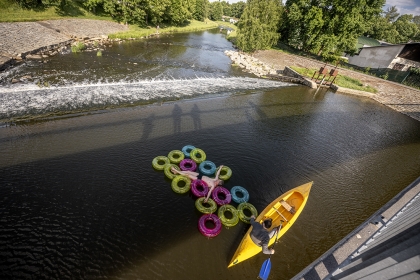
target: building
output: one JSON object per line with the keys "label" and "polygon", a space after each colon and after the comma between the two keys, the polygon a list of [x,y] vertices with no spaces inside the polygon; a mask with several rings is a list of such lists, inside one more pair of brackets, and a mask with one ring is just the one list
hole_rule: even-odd
{"label": "building", "polygon": [[347,55],[349,64],[365,68],[369,67],[370,69],[379,68],[387,68],[402,71],[408,71],[412,67],[420,67],[420,43],[406,43],[408,44],[386,45],[369,46],[365,45],[361,46],[358,54],[353,56]]}

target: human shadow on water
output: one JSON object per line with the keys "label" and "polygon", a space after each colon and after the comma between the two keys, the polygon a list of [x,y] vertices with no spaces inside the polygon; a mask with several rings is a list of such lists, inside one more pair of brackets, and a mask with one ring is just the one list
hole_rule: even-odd
{"label": "human shadow on water", "polygon": [[194,129],[197,130],[201,129],[202,128],[200,114],[201,112],[197,105],[198,104],[194,104],[193,109],[192,107],[191,113],[190,113],[193,120],[194,125]]}
{"label": "human shadow on water", "polygon": [[145,119],[143,121],[143,133],[141,139],[142,140],[146,140],[148,139],[151,132],[152,132],[154,125],[153,123],[155,116],[153,113]]}
{"label": "human shadow on water", "polygon": [[182,111],[181,107],[177,104],[176,103],[172,112],[172,114],[174,125],[174,133],[180,133],[181,131],[181,121]]}

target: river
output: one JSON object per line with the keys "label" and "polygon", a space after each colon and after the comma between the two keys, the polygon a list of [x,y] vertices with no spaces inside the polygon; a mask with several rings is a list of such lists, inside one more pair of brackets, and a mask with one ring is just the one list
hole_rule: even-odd
{"label": "river", "polygon": [[[316,91],[306,87],[260,79],[240,71],[223,52],[233,47],[218,30],[155,37],[147,40],[118,43],[105,49],[101,58],[94,52],[61,54],[44,63],[32,62],[2,74],[0,145],[0,268],[1,279],[255,279],[267,255],[260,254],[229,269],[227,265],[249,225],[241,223],[231,228],[223,228],[219,236],[209,239],[200,234],[197,225],[200,214],[195,207],[192,194],[176,195],[162,171],[153,170],[152,159],[189,145],[201,148],[216,165],[228,165],[234,173],[224,187],[242,186],[248,190],[251,203],[260,211],[271,201],[287,190],[310,181],[315,181],[307,205],[297,221],[276,246],[276,254],[271,258],[273,265],[270,275],[273,279],[290,279],[345,236],[420,175],[420,123],[372,100],[339,94],[326,90]],[[33,81],[23,84],[9,84],[10,77],[30,75]]]}

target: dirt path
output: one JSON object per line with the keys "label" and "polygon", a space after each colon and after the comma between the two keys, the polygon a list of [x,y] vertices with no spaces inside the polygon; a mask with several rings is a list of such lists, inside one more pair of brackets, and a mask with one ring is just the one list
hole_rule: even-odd
{"label": "dirt path", "polygon": [[[397,111],[407,115],[419,121],[420,121],[420,91],[403,85],[378,78],[358,72],[340,68],[338,68],[339,73],[360,80],[364,85],[369,85],[377,89],[379,91],[371,98]],[[318,69],[326,64],[307,58],[295,55],[286,54],[282,52],[274,50],[257,51],[253,56],[262,62],[276,69],[282,70],[286,66],[294,66]],[[328,70],[335,67],[331,65],[327,65]]]}

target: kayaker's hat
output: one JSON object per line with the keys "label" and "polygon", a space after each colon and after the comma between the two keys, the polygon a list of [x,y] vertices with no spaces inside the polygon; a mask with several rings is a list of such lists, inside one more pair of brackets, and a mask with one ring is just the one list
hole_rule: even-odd
{"label": "kayaker's hat", "polygon": [[263,225],[264,223],[264,227],[268,229],[269,228],[272,226],[272,220],[273,219],[269,218],[265,220],[264,219]]}

